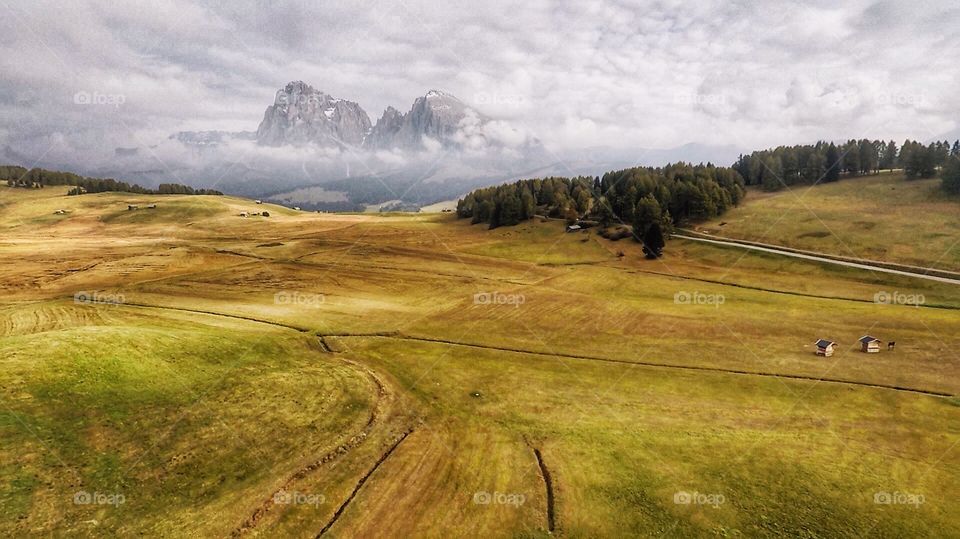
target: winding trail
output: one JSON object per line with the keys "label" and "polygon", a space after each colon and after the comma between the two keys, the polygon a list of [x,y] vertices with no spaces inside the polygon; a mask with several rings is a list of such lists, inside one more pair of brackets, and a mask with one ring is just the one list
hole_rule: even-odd
{"label": "winding trail", "polygon": [[[231,532],[231,537],[239,537],[254,529],[275,504],[276,495],[285,491],[295,482],[304,478],[322,466],[347,454],[365,441],[384,413],[384,402],[388,394],[385,384],[373,371],[351,360],[341,357],[342,361],[366,373],[377,388],[377,400],[363,429],[344,443],[293,473],[266,499],[256,508],[249,518]],[[240,315],[225,314],[212,311],[127,302],[125,306],[193,313],[258,323],[305,333],[311,330],[300,326]],[[412,427],[376,462],[374,466],[360,481],[350,496],[342,505],[331,520],[320,533],[321,535],[332,526],[356,495],[359,490],[369,477],[393,452],[400,443],[412,432]],[[317,335],[317,343],[323,353],[334,354],[322,335]],[[380,337],[392,335],[392,332],[364,335],[372,337],[376,336]]]}
{"label": "winding trail", "polygon": [[[960,285],[960,274],[929,268],[896,265],[861,259],[853,259],[820,253],[799,250],[766,244],[729,239],[712,239],[686,234],[672,234],[673,237],[687,240],[768,253],[865,270],[929,280],[956,285]],[[958,278],[946,277],[942,275],[957,275]],[[919,271],[909,271],[908,267]]]}
{"label": "winding trail", "polygon": [[[377,400],[363,429],[345,442],[321,457],[298,470],[286,479],[283,484],[266,499],[261,504],[248,519],[231,533],[231,537],[239,537],[255,528],[274,505],[277,495],[288,490],[297,481],[303,479],[322,466],[334,460],[346,455],[352,450],[359,446],[368,438],[372,429],[383,415],[384,401],[388,394],[385,385],[372,371],[349,360],[340,358],[344,361],[365,372],[371,379],[377,388]],[[322,346],[327,347],[320,339]]]}

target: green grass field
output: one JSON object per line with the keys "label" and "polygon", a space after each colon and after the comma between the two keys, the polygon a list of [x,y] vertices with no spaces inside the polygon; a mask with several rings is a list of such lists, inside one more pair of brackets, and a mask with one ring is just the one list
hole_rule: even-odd
{"label": "green grass field", "polygon": [[921,180],[906,180],[902,173],[884,173],[879,175],[848,179],[812,187],[800,186],[773,193],[752,191],[744,204],[721,217],[698,228],[720,236],[764,242],[837,255],[942,269],[960,271],[960,220],[957,213],[960,200],[952,199],[942,192],[939,179]]}
{"label": "green grass field", "polygon": [[[647,261],[632,241],[610,242],[590,232],[565,234],[561,222],[531,223],[489,231],[444,214],[348,215],[302,213],[234,198],[105,194],[66,197],[59,190],[28,191],[0,187],[0,457],[0,533],[6,536],[511,537],[960,537],[960,296],[952,285],[674,240],[661,261]],[[952,208],[924,198],[931,185],[884,176],[823,186],[823,213],[838,212],[859,185],[877,197],[895,186],[904,205],[925,205],[933,223]],[[746,237],[793,206],[786,193],[753,199],[712,225],[718,234]],[[902,257],[873,250],[872,236],[850,227],[842,238],[861,256],[911,263],[936,260],[933,243]],[[906,223],[922,218],[898,209],[893,217],[862,211],[890,246],[911,243]],[[810,230],[784,227],[752,239],[830,251],[828,239],[796,238]],[[895,352],[858,353],[855,340],[867,333],[898,343]],[[924,295],[922,307],[874,303],[875,293],[896,291]],[[812,343],[820,337],[839,342],[833,358],[816,357]],[[240,218],[238,212],[270,209],[271,218]],[[158,209],[127,212],[126,204],[152,204]],[[954,224],[929,227],[950,235]]]}

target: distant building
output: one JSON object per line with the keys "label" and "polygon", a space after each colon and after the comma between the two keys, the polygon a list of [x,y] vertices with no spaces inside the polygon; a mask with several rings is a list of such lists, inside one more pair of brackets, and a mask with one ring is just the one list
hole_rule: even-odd
{"label": "distant building", "polygon": [[262,204],[262,200],[255,200],[255,203],[258,204]]}
{"label": "distant building", "polygon": [[294,206],[296,207],[292,208],[296,211],[300,211],[302,209],[298,206]]}
{"label": "distant building", "polygon": [[244,211],[242,212],[240,212],[239,216],[242,217],[248,217],[248,212]]}
{"label": "distant building", "polygon": [[147,206],[147,209],[155,209],[157,208],[157,204],[151,204]]}
{"label": "distant building", "polygon": [[833,355],[836,344],[835,342],[824,339],[820,339],[814,344],[817,346],[816,355],[820,356],[829,357]]}
{"label": "distant building", "polygon": [[583,228],[579,225],[576,224],[572,225],[568,225],[566,228],[566,232],[570,233],[571,232],[576,232],[582,229]]}
{"label": "distant building", "polygon": [[139,206],[130,204],[129,206],[128,204],[128,211],[131,211],[139,209]]}
{"label": "distant building", "polygon": [[860,338],[859,341],[861,344],[861,351],[865,353],[878,353],[880,350],[881,341],[874,337],[868,335]]}

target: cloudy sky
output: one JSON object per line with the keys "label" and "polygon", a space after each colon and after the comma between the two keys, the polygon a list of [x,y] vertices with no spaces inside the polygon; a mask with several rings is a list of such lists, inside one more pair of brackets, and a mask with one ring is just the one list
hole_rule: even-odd
{"label": "cloudy sky", "polygon": [[[490,115],[515,121],[556,151],[593,146],[668,148],[691,142],[747,148],[855,137],[928,139],[957,132],[960,115],[960,10],[956,1],[712,1],[460,1],[378,0],[331,2],[308,0],[0,0],[0,144],[32,158],[45,154],[61,161],[113,154],[114,148],[145,146],[181,130],[255,130],[276,89],[299,78],[328,93],[359,102],[375,120],[388,104],[406,111],[415,97],[432,88],[445,89]],[[86,92],[97,103],[77,103],[77,94]]]}

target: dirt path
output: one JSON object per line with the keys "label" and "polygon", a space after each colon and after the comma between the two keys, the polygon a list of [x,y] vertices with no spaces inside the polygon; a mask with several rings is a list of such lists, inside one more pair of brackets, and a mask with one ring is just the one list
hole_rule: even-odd
{"label": "dirt path", "polygon": [[[275,500],[277,495],[290,489],[295,482],[303,479],[324,465],[347,454],[352,450],[361,445],[369,436],[373,428],[378,422],[384,413],[385,401],[388,397],[388,393],[384,384],[373,372],[347,359],[342,360],[365,372],[370,378],[377,389],[377,400],[367,422],[361,431],[354,435],[346,442],[298,470],[286,479],[283,484],[261,503],[249,518],[231,533],[231,537],[239,537],[255,528],[275,504]],[[321,339],[321,346],[327,347]]]}
{"label": "dirt path", "polygon": [[[673,234],[673,237],[687,240],[781,255],[824,263],[878,272],[929,280],[956,285],[960,285],[960,274],[929,268],[898,265],[862,259],[854,259],[821,253],[799,250],[766,244],[729,239],[711,239],[685,234]],[[944,275],[956,275],[956,278]]]}

